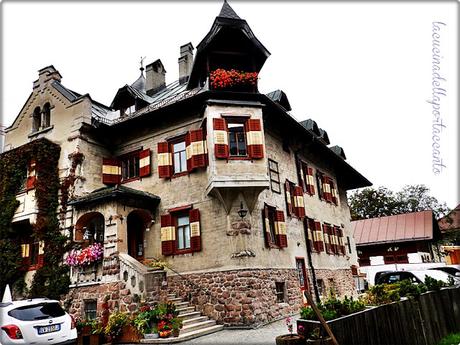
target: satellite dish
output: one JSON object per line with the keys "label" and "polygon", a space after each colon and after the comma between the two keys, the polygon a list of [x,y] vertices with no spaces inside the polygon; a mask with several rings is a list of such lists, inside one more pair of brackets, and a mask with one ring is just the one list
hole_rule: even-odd
{"label": "satellite dish", "polygon": [[12,297],[10,288],[8,284],[7,284],[5,288],[4,294],[3,296],[2,303],[11,303],[12,301]]}

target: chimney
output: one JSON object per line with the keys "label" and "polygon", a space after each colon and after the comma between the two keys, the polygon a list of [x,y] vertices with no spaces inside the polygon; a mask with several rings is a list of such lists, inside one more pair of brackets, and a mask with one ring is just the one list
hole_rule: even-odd
{"label": "chimney", "polygon": [[179,70],[179,84],[183,84],[187,82],[191,73],[193,62],[193,51],[194,47],[193,46],[190,42],[180,47],[180,56],[178,60]]}
{"label": "chimney", "polygon": [[165,83],[165,79],[166,71],[160,59],[159,59],[154,62],[146,66],[146,83],[145,87],[147,95],[151,96],[158,92],[166,87]]}
{"label": "chimney", "polygon": [[33,87],[34,89],[39,88],[44,88],[46,84],[50,81],[56,80],[56,81],[60,82],[62,77],[58,71],[57,71],[53,65],[51,65],[38,70],[39,76],[38,80],[34,81],[33,83]]}

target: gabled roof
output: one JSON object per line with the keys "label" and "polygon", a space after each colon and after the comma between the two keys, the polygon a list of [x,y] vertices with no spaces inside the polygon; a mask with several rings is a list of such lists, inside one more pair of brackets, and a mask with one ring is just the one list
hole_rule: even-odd
{"label": "gabled roof", "polygon": [[116,109],[118,108],[118,103],[122,97],[126,97],[126,95],[133,98],[134,99],[140,99],[144,101],[149,104],[153,102],[153,99],[145,93],[141,91],[140,91],[134,87],[126,84],[126,85],[121,88],[119,88],[110,106],[111,108]]}
{"label": "gabled roof", "polygon": [[287,111],[291,111],[292,109],[290,105],[289,101],[286,94],[281,90],[275,90],[265,95],[268,97],[279,104],[280,105]]}
{"label": "gabled roof", "polygon": [[389,216],[352,221],[352,229],[355,240],[357,246],[364,246],[413,241],[427,240],[431,240],[440,238],[440,231],[437,223],[431,210]]}

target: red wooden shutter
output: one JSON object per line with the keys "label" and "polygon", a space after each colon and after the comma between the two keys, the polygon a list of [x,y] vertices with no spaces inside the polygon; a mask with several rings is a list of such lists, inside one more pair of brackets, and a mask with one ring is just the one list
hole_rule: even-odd
{"label": "red wooden shutter", "polygon": [[172,155],[170,151],[170,147],[168,142],[159,142],[157,146],[158,153],[158,159],[157,157],[158,165],[158,169],[159,177],[162,178],[168,178],[172,176],[173,167],[172,166]]}
{"label": "red wooden shutter", "polygon": [[325,200],[328,202],[332,202],[332,198],[330,186],[329,182],[329,178],[323,174],[322,179],[323,195]]}
{"label": "red wooden shutter", "polygon": [[331,246],[330,236],[329,227],[327,224],[323,224],[324,243],[325,245],[326,253],[330,254],[332,253]]}
{"label": "red wooden shutter", "polygon": [[336,205],[338,205],[338,194],[333,181],[331,180],[333,179],[327,178],[329,179],[329,183],[331,190],[331,198],[332,202]]}
{"label": "red wooden shutter", "polygon": [[291,193],[294,193],[291,190],[290,182],[287,180],[285,182],[285,194],[287,209],[287,214],[288,216],[292,216],[294,214],[293,210],[293,206],[291,202]]}
{"label": "red wooden shutter", "polygon": [[321,223],[317,221],[314,222],[315,226],[315,246],[318,252],[320,252],[324,251],[323,234],[321,228]]}
{"label": "red wooden shutter", "polygon": [[307,218],[304,220],[306,235],[307,235],[307,239],[309,243],[310,250],[316,250],[316,248],[314,246],[314,241],[313,243],[314,236],[313,231],[314,233],[314,221],[311,219]]}
{"label": "red wooden shutter", "polygon": [[150,149],[146,149],[139,152],[139,176],[142,177],[149,176],[151,173],[151,151]]}
{"label": "red wooden shutter", "polygon": [[276,210],[275,213],[275,231],[277,239],[277,243],[279,247],[283,248],[288,246],[287,242],[287,238],[285,221],[284,212],[281,210]]}
{"label": "red wooden shutter", "polygon": [[339,252],[344,255],[346,254],[345,251],[345,246],[343,240],[343,230],[338,226],[336,226],[337,237],[338,237]]}
{"label": "red wooden shutter", "polygon": [[169,214],[161,215],[161,234],[162,254],[166,256],[167,255],[173,255],[175,248],[176,231],[173,222],[173,217]]}
{"label": "red wooden shutter", "polygon": [[102,182],[105,184],[119,184],[121,181],[121,165],[119,160],[117,159],[103,158],[102,175]]}
{"label": "red wooden shutter", "polygon": [[301,187],[300,186],[296,186],[293,191],[294,197],[294,207],[295,213],[297,217],[301,218],[305,217],[305,210],[303,192]]}
{"label": "red wooden shutter", "polygon": [[201,239],[200,218],[200,213],[198,209],[191,209],[189,212],[189,217],[191,236],[191,247],[192,251],[201,251]]}
{"label": "red wooden shutter", "polygon": [[227,128],[226,124],[225,119],[219,118],[214,118],[213,121],[214,144],[215,156],[217,158],[222,158],[226,159],[229,155],[228,138]]}
{"label": "red wooden shutter", "polygon": [[247,134],[248,153],[250,158],[255,159],[260,159],[264,157],[262,129],[261,128],[261,119],[249,119],[247,122],[247,131],[246,136]]}
{"label": "red wooden shutter", "polygon": [[197,168],[206,167],[207,165],[205,145],[204,135],[202,129],[195,130],[191,130],[186,136],[186,144],[187,164],[187,168],[189,172],[190,172]]}
{"label": "red wooden shutter", "polygon": [[306,190],[309,195],[314,195],[315,193],[315,189],[314,184],[315,184],[313,172],[313,169],[306,166],[304,166],[305,176]]}
{"label": "red wooden shutter", "polygon": [[329,230],[331,242],[331,250],[334,254],[338,254],[338,240],[336,230],[337,229],[333,226],[329,226]]}

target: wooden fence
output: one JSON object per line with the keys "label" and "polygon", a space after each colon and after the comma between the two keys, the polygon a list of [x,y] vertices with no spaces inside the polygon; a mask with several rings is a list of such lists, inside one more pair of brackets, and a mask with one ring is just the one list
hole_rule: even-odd
{"label": "wooden fence", "polygon": [[[451,333],[460,331],[460,288],[446,288],[436,292],[428,292],[423,294],[418,298],[412,298],[362,311],[351,315],[328,321],[329,326],[337,339],[340,345],[436,345],[442,338]],[[315,328],[320,326],[319,321],[314,321],[297,319],[298,334],[300,324],[304,327],[304,334],[308,334]]]}

